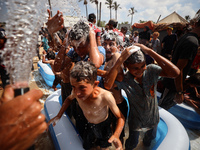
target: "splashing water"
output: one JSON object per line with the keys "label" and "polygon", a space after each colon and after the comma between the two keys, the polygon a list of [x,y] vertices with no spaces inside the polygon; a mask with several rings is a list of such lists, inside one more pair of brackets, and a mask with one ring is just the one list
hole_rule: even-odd
{"label": "splashing water", "polygon": [[[28,85],[32,64],[32,59],[36,53],[36,47],[40,28],[42,27],[47,20],[48,16],[47,11],[47,0],[10,0],[6,2],[8,12],[7,15],[6,28],[7,42],[4,50],[2,53],[2,57],[8,73],[10,74],[10,83],[16,86],[16,88],[20,88]],[[77,1],[71,0],[61,0],[63,1],[54,0],[51,4],[63,12],[64,15],[75,16],[80,17],[80,9],[78,6]]]}
{"label": "splashing water", "polygon": [[74,17],[76,16],[80,18],[81,14],[81,13],[80,9],[76,0],[61,0],[63,1],[57,0],[53,0],[52,2],[51,0],[52,7],[55,8],[60,8],[58,9],[62,11],[64,15],[68,16],[72,16]]}
{"label": "splashing water", "polygon": [[48,17],[47,12],[47,5],[45,0],[10,0],[6,3],[8,12],[7,17],[6,26],[7,42],[4,50],[2,54],[7,71],[10,75],[10,82],[18,88],[24,87],[28,86],[29,76],[31,71],[32,63],[32,59],[36,53],[36,48],[39,31],[41,27]]}

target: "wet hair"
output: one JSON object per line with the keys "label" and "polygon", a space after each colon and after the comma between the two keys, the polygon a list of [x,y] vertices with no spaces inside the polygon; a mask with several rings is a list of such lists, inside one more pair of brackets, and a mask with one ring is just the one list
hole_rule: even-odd
{"label": "wet hair", "polygon": [[140,50],[137,51],[129,56],[128,59],[123,63],[127,65],[130,64],[141,63],[145,61],[146,61],[145,58],[145,57],[142,51]]}
{"label": "wet hair", "polygon": [[112,30],[108,30],[108,32],[106,32],[103,34],[101,39],[102,43],[105,41],[111,40],[109,41],[115,41],[117,45],[123,45],[123,42],[120,38],[117,32],[115,32]]}
{"label": "wet hair", "polygon": [[93,84],[96,81],[97,77],[97,69],[93,63],[88,61],[80,61],[78,62],[77,62],[73,68],[70,73],[70,77],[75,78],[77,82],[84,81],[82,80],[87,80],[89,82]]}
{"label": "wet hair", "polygon": [[48,59],[55,59],[55,53],[52,51],[48,51],[46,57]]}
{"label": "wet hair", "polygon": [[78,21],[76,24],[75,23],[73,27],[70,31],[68,37],[70,42],[71,41],[73,40],[78,41],[82,41],[84,42],[89,41],[89,32],[90,28],[89,30],[89,25],[88,25],[83,21],[82,20]]}
{"label": "wet hair", "polygon": [[196,73],[192,75],[187,79],[186,78],[185,83],[190,84],[197,85],[195,86],[200,86],[200,73]]}
{"label": "wet hair", "polygon": [[90,13],[92,14],[89,14],[88,21],[90,22],[94,22],[95,18],[96,20],[96,15],[94,13]]}
{"label": "wet hair", "polygon": [[113,30],[109,30],[109,31],[103,34],[102,36],[103,40],[108,40],[115,41],[117,37],[117,35]]}

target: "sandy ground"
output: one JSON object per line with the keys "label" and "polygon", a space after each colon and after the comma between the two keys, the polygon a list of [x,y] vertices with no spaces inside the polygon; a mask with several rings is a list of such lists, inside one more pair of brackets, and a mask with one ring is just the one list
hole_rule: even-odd
{"label": "sandy ground", "polygon": [[[54,92],[52,88],[46,85],[43,79],[38,70],[37,63],[39,59],[37,58],[39,57],[34,57],[33,60],[34,69],[31,73],[31,75],[29,85],[30,89],[34,89],[34,88],[42,90],[44,95],[43,96],[40,100],[42,107],[44,106],[44,103],[47,97]],[[49,132],[45,132],[36,140],[35,145],[35,150],[55,150],[51,137]],[[200,131],[198,130],[194,130],[186,129],[187,132],[190,139],[191,150],[199,150],[200,144]],[[145,150],[147,149],[143,147],[142,142],[140,142],[137,147],[136,150],[141,150],[145,149]],[[0,95],[2,94],[3,90],[4,89],[0,89]],[[142,133],[140,138],[142,139],[143,135]],[[126,136],[127,138],[128,134],[126,131]],[[112,147],[111,150],[112,150],[116,149]],[[1,86],[1,81],[0,84]],[[139,140],[141,141],[143,140]],[[41,55],[41,52],[40,53]]]}

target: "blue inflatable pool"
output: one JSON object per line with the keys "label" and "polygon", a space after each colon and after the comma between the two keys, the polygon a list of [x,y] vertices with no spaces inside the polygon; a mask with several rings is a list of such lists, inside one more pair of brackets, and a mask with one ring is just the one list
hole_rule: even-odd
{"label": "blue inflatable pool", "polygon": [[[190,145],[189,138],[185,129],[181,123],[171,114],[167,111],[159,107],[160,121],[158,125],[157,134],[156,138],[152,144],[151,147],[152,150],[188,150],[190,149]],[[73,124],[66,114],[64,114],[54,128],[51,124],[50,127],[50,131],[56,150],[83,150],[82,144],[82,140]],[[57,90],[46,99],[44,106],[45,113],[47,121],[48,121],[55,116],[56,116],[59,111],[61,107],[61,90]]]}
{"label": "blue inflatable pool", "polygon": [[[48,64],[42,63],[42,60],[38,61],[38,64],[37,64],[39,68],[39,71],[43,78],[46,84],[51,87],[53,86],[53,84],[55,77],[54,73],[52,71],[50,64]],[[57,88],[61,88],[61,85],[59,84],[58,83]]]}

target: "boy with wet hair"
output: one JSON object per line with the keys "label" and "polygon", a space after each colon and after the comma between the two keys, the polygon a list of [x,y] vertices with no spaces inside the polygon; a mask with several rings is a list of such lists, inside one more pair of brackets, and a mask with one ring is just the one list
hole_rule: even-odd
{"label": "boy with wet hair", "polygon": [[[106,51],[106,61],[104,69],[105,71],[109,71],[116,62],[120,55],[118,47],[120,43],[121,40],[118,39],[119,36],[114,31],[110,30],[102,36],[102,44],[104,47]],[[113,95],[117,104],[117,105],[124,116],[125,118],[127,117],[128,107],[125,99],[122,97],[121,90],[117,89],[113,86],[114,87],[109,87],[105,86],[107,85],[104,81],[104,88],[105,88],[110,91]],[[117,118],[116,120],[115,116],[111,115],[112,117],[112,124],[114,131],[117,123]],[[120,136],[120,139],[123,145],[123,143],[124,139],[123,139],[125,135],[124,131],[124,127]],[[123,75],[123,69],[121,68],[118,74],[118,76],[119,78],[122,73]],[[101,74],[98,69],[99,74],[101,75]]]}
{"label": "boy with wet hair", "polygon": [[[149,130],[144,134],[143,145],[149,147],[152,140],[156,137],[157,127],[159,121],[158,102],[157,104],[156,88],[159,75],[160,76],[165,76],[171,78],[175,78],[180,72],[180,70],[168,60],[161,56],[151,49],[147,47],[142,44],[135,44],[136,46],[126,48],[122,53],[115,64],[110,70],[105,78],[105,82],[110,86],[117,85],[118,89],[122,89],[125,91],[128,98],[130,109],[128,120],[129,130],[129,136],[126,141],[125,146],[126,150],[131,150],[135,148],[138,144],[139,132],[142,128],[146,128]],[[128,71],[121,80],[116,79],[119,70],[122,64],[129,69]],[[144,52],[154,58],[159,65],[151,64],[146,66],[145,57],[143,53]],[[143,52],[138,49],[142,48]],[[115,83],[115,80],[120,81]]]}
{"label": "boy with wet hair", "polygon": [[[124,125],[124,117],[117,106],[114,98],[110,92],[101,88],[97,86],[99,81],[96,81],[97,74],[97,70],[94,64],[87,62],[81,61],[76,63],[74,67],[70,73],[70,82],[73,88],[71,95],[67,97],[58,114],[54,118],[50,120],[48,124],[53,123],[54,126],[58,120],[62,117],[62,115],[71,103],[74,98],[76,98],[88,122],[85,127],[83,138],[83,147],[87,150],[99,146],[103,149],[108,149],[112,142],[114,143],[117,149],[122,149],[122,145],[119,139],[122,129]],[[110,125],[109,108],[117,119],[117,126],[113,136]]]}

